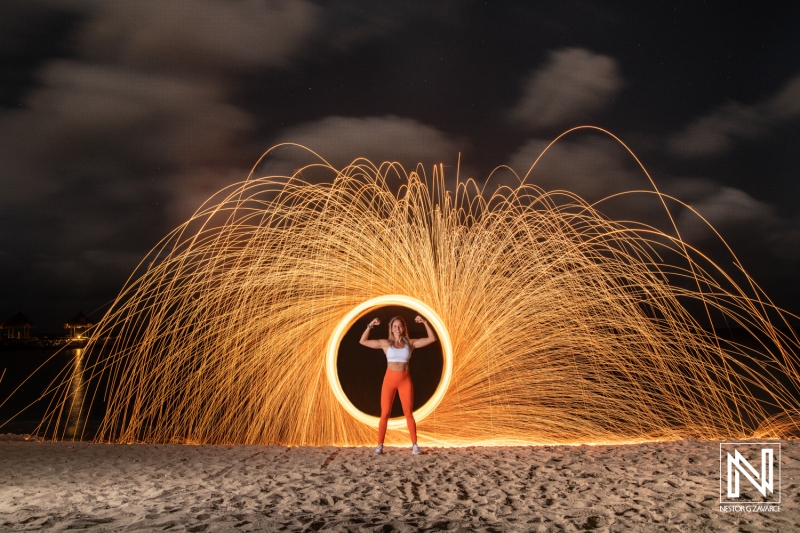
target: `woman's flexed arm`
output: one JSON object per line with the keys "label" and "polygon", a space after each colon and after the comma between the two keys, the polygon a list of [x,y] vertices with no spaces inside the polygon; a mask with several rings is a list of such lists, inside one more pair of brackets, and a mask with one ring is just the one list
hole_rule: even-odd
{"label": "woman's flexed arm", "polygon": [[431,344],[437,340],[437,338],[434,331],[429,324],[427,320],[420,316],[415,317],[415,322],[424,324],[427,334],[427,338],[417,339],[411,339],[410,342],[414,348],[421,348]]}
{"label": "woman's flexed arm", "polygon": [[371,340],[368,338],[371,329],[375,326],[380,324],[380,320],[376,317],[370,322],[368,326],[362,334],[359,342],[362,345],[369,347],[369,348],[380,349],[384,347],[384,343],[389,343],[385,339],[377,340]]}

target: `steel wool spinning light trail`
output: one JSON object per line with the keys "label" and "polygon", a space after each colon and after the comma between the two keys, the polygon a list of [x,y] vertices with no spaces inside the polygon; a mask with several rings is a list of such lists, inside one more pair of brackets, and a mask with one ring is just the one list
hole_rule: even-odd
{"label": "steel wool spinning light trail", "polygon": [[[578,196],[563,192],[549,193],[526,183],[487,194],[469,180],[447,190],[441,165],[428,178],[421,167],[409,173],[397,164],[376,165],[362,158],[340,170],[321,161],[290,176],[254,177],[225,189],[152,250],[96,328],[83,357],[88,391],[84,412],[102,406],[106,412],[97,439],[122,442],[244,443],[300,445],[372,445],[376,427],[345,404],[335,378],[335,338],[377,298],[406,298],[432,310],[449,359],[438,397],[418,419],[419,442],[429,445],[612,442],[667,438],[781,437],[798,430],[798,341],[772,325],[783,316],[748,279],[743,286],[677,236],[646,225],[611,221]],[[698,302],[707,313],[749,331],[757,345],[721,340],[686,309]],[[54,404],[39,431],[58,437],[64,435],[63,413],[70,408],[67,381],[53,389]],[[391,425],[386,443],[408,441],[403,422]],[[309,172],[329,172],[327,183],[306,183],[301,177]]]}

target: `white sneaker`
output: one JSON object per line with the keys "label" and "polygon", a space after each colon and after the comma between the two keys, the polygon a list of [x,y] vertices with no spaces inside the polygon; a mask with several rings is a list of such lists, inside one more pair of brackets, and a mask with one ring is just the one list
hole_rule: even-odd
{"label": "white sneaker", "polygon": [[373,455],[381,455],[382,453],[383,448],[383,444],[379,444],[373,453]]}
{"label": "white sneaker", "polygon": [[414,443],[412,447],[412,454],[417,455],[423,454],[422,453],[422,452],[417,444],[418,443]]}

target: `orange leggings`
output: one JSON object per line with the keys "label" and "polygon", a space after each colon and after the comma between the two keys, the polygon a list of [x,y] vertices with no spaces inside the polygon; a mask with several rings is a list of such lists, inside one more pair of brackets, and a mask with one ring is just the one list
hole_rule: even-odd
{"label": "orange leggings", "polygon": [[416,432],[416,424],[413,415],[413,384],[408,370],[404,371],[398,371],[387,369],[382,386],[381,397],[381,415],[378,433],[378,443],[383,444],[392,407],[396,392],[399,392],[401,403],[406,420],[410,436],[412,443],[416,443],[417,439]]}

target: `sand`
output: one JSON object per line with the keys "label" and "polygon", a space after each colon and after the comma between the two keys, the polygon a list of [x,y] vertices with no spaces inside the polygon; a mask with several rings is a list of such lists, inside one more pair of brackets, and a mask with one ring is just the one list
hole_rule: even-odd
{"label": "sand", "polygon": [[82,443],[22,442],[0,437],[0,531],[50,530],[133,531],[574,531],[786,531],[800,530],[800,495],[798,491],[800,442],[783,441],[781,512],[721,512],[719,506],[719,443],[705,440],[610,446],[579,446],[427,448],[424,455],[412,456],[408,448],[388,448],[388,453],[374,458],[368,448],[248,446],[114,445]]}

